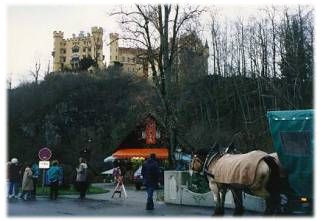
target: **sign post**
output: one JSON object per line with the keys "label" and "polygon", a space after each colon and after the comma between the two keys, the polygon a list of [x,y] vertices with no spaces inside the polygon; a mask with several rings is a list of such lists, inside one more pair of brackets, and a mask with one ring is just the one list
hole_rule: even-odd
{"label": "sign post", "polygon": [[46,147],[42,148],[41,148],[38,153],[38,156],[40,160],[39,163],[39,169],[43,169],[43,173],[42,186],[42,190],[44,193],[45,176],[45,170],[49,168],[50,166],[50,161],[49,161],[52,155],[52,153],[50,149]]}

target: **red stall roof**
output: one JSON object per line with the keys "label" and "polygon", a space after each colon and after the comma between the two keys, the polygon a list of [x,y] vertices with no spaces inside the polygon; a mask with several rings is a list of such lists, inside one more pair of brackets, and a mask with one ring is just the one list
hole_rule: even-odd
{"label": "red stall roof", "polygon": [[168,159],[168,149],[164,147],[162,148],[126,148],[117,150],[112,156],[117,159],[125,159],[135,157],[141,157],[148,158],[152,152],[153,153],[156,154],[156,158],[159,159]]}

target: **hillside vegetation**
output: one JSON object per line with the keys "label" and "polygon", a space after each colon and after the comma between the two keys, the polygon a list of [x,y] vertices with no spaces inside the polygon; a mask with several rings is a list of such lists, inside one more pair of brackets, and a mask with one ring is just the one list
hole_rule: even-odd
{"label": "hillside vegetation", "polygon": [[[84,73],[50,73],[40,84],[28,83],[8,91],[8,97],[9,158],[17,157],[23,161],[37,160],[37,154],[39,149],[44,146],[51,148],[54,154],[53,158],[59,159],[63,163],[75,166],[81,150],[86,147],[91,148],[91,164],[98,169],[102,167],[103,159],[111,154],[114,149],[146,114],[151,113],[155,115],[160,123],[164,121],[161,103],[151,83],[146,80],[137,78],[130,74],[123,73],[114,67],[105,71],[94,74]],[[198,148],[207,147],[216,142],[226,145],[233,141],[239,149],[245,152],[251,149],[262,149],[270,152],[273,150],[267,124],[266,111],[272,109],[289,109],[288,101],[284,99],[281,89],[286,80],[277,79],[249,78],[239,76],[229,77],[223,77],[215,75],[210,75],[186,84],[175,99],[176,103],[177,129],[177,143],[187,151]],[[304,103],[300,108],[312,108],[312,89],[308,89],[303,93]],[[264,81],[272,81],[278,90],[269,87],[259,88]],[[312,88],[312,81],[305,82],[307,88]]]}

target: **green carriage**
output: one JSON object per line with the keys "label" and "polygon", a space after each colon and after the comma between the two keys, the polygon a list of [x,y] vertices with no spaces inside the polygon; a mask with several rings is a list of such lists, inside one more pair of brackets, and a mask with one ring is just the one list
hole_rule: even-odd
{"label": "green carriage", "polygon": [[277,152],[280,163],[286,174],[285,181],[282,183],[284,192],[287,198],[287,209],[291,212],[303,212],[309,214],[313,214],[313,178],[314,166],[313,162],[314,158],[314,126],[313,122],[314,118],[314,110],[291,110],[289,111],[271,111],[267,113],[269,125],[275,150]]}

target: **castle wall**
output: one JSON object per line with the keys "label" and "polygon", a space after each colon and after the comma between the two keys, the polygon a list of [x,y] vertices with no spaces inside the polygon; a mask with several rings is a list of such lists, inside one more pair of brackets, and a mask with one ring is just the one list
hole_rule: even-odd
{"label": "castle wall", "polygon": [[99,68],[104,68],[105,66],[104,62],[103,47],[103,29],[96,27],[92,27],[91,34],[84,35],[84,33],[80,33],[77,37],[74,33],[72,38],[64,39],[63,36],[63,32],[54,32],[54,42],[53,61],[54,59],[53,67],[53,71],[61,71],[64,69],[76,69],[79,65],[79,61],[85,57],[91,56],[92,59],[96,59]]}
{"label": "castle wall", "polygon": [[[208,75],[208,66],[209,48],[207,44],[203,45],[201,41],[195,33],[184,36],[178,40],[179,48],[184,48],[184,53],[180,53],[174,60],[174,65],[177,72],[180,78],[191,79],[199,76],[199,72],[203,76]],[[146,54],[144,50],[135,48],[129,48],[119,47],[119,35],[116,33],[110,33],[110,65],[113,65],[117,63],[120,64],[125,72],[133,73],[140,77],[151,78],[152,74],[152,71],[147,61],[142,59],[145,55],[140,54]],[[193,55],[188,55],[188,51],[191,51]],[[196,72],[198,75],[193,76]],[[191,57],[187,59],[187,57]]]}
{"label": "castle wall", "polygon": [[115,65],[113,64],[117,63],[121,64],[124,71],[129,73],[133,73],[140,77],[148,77],[148,73],[147,62],[141,58],[139,58],[139,54],[140,56],[144,51],[140,49],[134,48],[129,48],[119,47],[119,35],[116,33],[110,33],[110,65]]}

